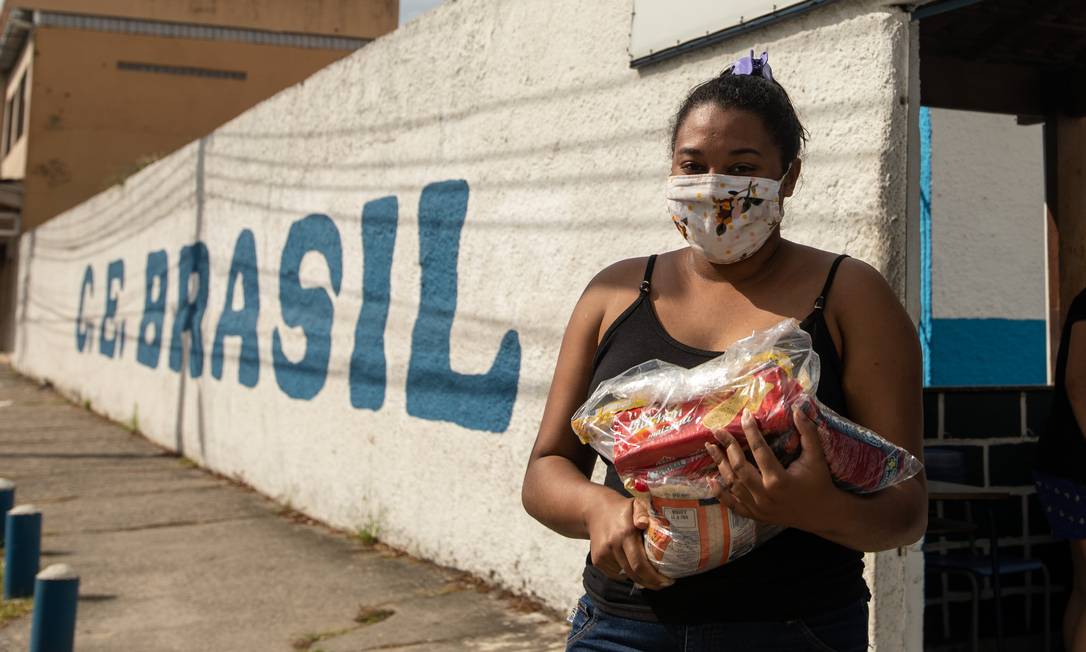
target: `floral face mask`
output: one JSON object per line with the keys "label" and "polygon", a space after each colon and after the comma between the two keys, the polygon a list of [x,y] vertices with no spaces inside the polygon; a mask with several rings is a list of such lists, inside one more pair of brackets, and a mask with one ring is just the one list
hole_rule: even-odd
{"label": "floral face mask", "polygon": [[781,180],[754,177],[712,174],[670,176],[667,181],[666,194],[669,212],[676,227],[690,245],[713,263],[726,264],[738,262],[751,256],[763,246],[780,222],[782,217],[780,186],[787,170]]}

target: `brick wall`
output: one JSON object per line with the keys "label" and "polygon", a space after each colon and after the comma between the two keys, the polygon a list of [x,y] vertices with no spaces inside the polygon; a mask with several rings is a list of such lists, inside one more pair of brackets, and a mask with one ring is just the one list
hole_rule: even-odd
{"label": "brick wall", "polygon": [[[1012,495],[1008,500],[990,504],[1002,556],[1039,559],[1046,564],[1052,579],[1053,648],[1058,650],[1059,628],[1071,571],[1066,543],[1053,540],[1035,493],[1032,476],[1038,436],[1050,411],[1051,387],[1020,387],[1016,388],[928,388],[925,392],[925,449],[929,480],[945,480],[1001,490]],[[943,637],[942,612],[944,581],[936,574],[926,575],[925,647],[932,648],[967,638],[971,621],[966,581],[952,578],[946,582],[951,628],[951,639]],[[1013,640],[1042,632],[1041,578],[1035,573],[1032,579],[1020,574],[1004,576],[1002,583],[1005,634]],[[961,502],[941,501],[931,503],[931,515],[979,522],[978,539],[985,549],[989,508],[979,501],[970,505]],[[981,601],[980,618],[982,637],[995,635],[994,601]],[[963,544],[935,539],[925,543],[928,556]]]}

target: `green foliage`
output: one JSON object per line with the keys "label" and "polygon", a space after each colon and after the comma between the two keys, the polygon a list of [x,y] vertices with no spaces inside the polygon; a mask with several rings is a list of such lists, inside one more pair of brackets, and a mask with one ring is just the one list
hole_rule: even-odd
{"label": "green foliage", "polygon": [[323,640],[348,633],[357,627],[348,627],[337,630],[333,630],[322,632],[310,632],[302,635],[296,638],[290,643],[295,650],[311,652],[318,652],[320,651],[310,649],[313,644]]}
{"label": "green foliage", "polygon": [[129,430],[133,432],[140,432],[139,423],[139,419],[138,404],[134,404],[133,408],[133,412],[131,417],[127,425]]}
{"label": "green foliage", "polygon": [[365,625],[372,625],[383,621],[395,614],[394,610],[373,607],[361,606],[358,613],[354,618],[355,622]]}
{"label": "green foliage", "polygon": [[[2,628],[12,621],[21,617],[31,612],[33,603],[32,599],[27,599],[5,600],[0,597],[0,628]],[[0,563],[0,585],[3,581],[3,565]]]}
{"label": "green foliage", "polygon": [[357,530],[354,537],[359,540],[364,546],[371,546],[375,544],[379,541],[380,525],[376,520],[371,518],[365,525]]}

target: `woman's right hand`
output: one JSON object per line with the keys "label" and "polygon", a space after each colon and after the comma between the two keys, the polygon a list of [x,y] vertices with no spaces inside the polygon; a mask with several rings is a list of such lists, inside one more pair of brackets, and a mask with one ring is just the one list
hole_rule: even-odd
{"label": "woman's right hand", "polygon": [[612,497],[596,502],[586,515],[590,539],[590,552],[592,564],[613,579],[621,581],[629,580],[645,588],[657,590],[673,585],[674,580],[660,574],[649,560],[645,551],[643,533],[649,524],[648,510],[643,503],[632,498],[625,498],[614,492]]}

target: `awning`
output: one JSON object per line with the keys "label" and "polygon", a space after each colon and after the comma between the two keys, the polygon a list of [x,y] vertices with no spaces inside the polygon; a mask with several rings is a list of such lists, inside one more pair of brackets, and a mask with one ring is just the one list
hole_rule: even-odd
{"label": "awning", "polygon": [[920,84],[921,102],[924,106],[1013,114],[1025,117],[1039,117],[1055,113],[1076,116],[1086,115],[1086,3],[1076,0],[944,0],[919,7],[912,16],[920,21]]}

